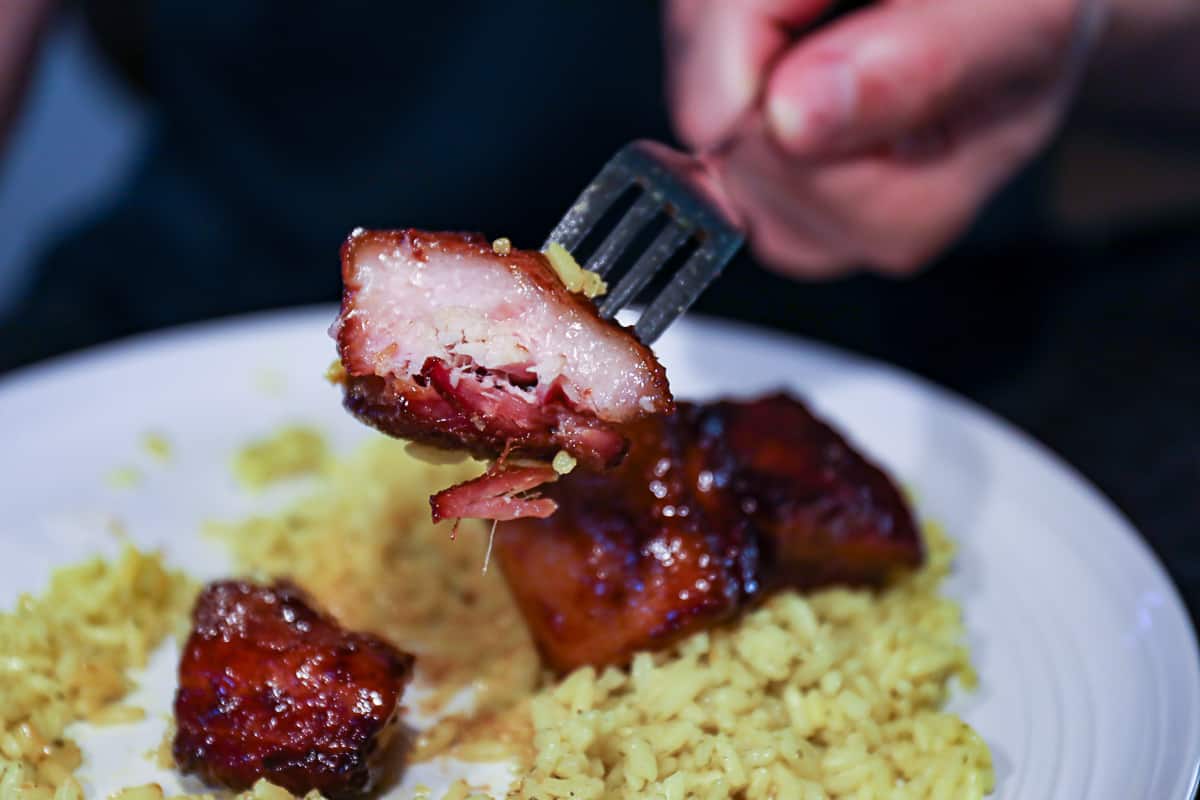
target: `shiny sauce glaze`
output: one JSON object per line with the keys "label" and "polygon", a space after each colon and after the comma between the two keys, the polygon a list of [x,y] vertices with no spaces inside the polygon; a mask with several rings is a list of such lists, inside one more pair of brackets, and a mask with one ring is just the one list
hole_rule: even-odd
{"label": "shiny sauce glaze", "polygon": [[913,515],[892,481],[801,403],[782,394],[747,402],[681,403],[674,415],[645,419],[623,429],[632,446],[620,468],[604,473],[572,473],[544,491],[559,509],[547,519],[521,519],[501,524],[496,541],[496,556],[547,664],[560,672],[584,665],[624,664],[638,651],[663,647],[690,633],[733,617],[767,593],[783,588],[811,588],[833,584],[878,585],[898,570],[919,566],[924,555]]}
{"label": "shiny sauce glaze", "polygon": [[412,674],[413,658],[374,636],[344,631],[333,619],[316,610],[299,589],[282,582],[269,587],[226,580],[208,585],[198,598],[193,615],[193,628],[182,653],[174,707],[176,722],[173,754],[180,769],[216,785],[242,791],[262,777],[298,795],[316,789],[331,800],[359,797],[372,788],[380,776],[380,757],[397,729],[401,695]]}

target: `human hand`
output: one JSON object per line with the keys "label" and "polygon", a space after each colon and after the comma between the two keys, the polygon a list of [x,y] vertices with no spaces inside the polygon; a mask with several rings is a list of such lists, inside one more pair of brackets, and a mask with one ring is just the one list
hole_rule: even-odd
{"label": "human hand", "polygon": [[671,109],[680,137],[716,170],[725,193],[741,214],[753,249],[768,264],[798,277],[827,277],[864,265],[895,275],[919,269],[961,234],[990,195],[1044,146],[1062,118],[1103,17],[1105,0],[884,0],[811,32],[802,31],[835,3],[828,0],[670,0],[665,19]]}

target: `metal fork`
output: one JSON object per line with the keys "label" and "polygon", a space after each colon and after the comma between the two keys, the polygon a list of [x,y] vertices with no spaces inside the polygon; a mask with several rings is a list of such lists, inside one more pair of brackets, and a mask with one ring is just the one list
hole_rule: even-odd
{"label": "metal fork", "polygon": [[633,331],[643,343],[652,344],[673,321],[685,312],[731,260],[743,243],[744,236],[714,195],[695,178],[705,170],[701,162],[653,142],[638,141],[623,147],[588,185],[549,236],[546,246],[556,241],[580,260],[579,248],[618,199],[634,188],[638,198],[582,263],[584,267],[606,278],[641,232],[665,216],[666,225],[599,302],[598,311],[603,318],[611,318],[634,299],[680,250],[693,243],[695,250],[644,309]]}

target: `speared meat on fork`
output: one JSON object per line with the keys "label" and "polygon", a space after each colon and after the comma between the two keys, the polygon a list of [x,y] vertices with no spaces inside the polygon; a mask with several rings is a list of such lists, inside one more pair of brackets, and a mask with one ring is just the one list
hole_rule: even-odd
{"label": "speared meat on fork", "polygon": [[569,290],[571,282],[596,282],[570,261],[536,252],[519,250],[472,234],[358,230],[341,249],[344,289],[341,314],[333,327],[345,373],[345,405],[359,419],[393,436],[490,459],[504,455],[504,463],[475,481],[453,488],[433,501],[434,518],[473,516],[502,519],[552,513],[554,504],[532,502],[519,495],[558,475],[549,465],[556,455],[595,471],[619,464],[629,444],[616,426],[650,415],[668,413],[674,408],[665,373],[651,351],[627,329],[599,315],[589,296]]}
{"label": "speared meat on fork", "polygon": [[[346,375],[346,406],[362,420],[392,435],[488,458],[504,455],[543,462],[534,466],[493,465],[485,475],[439,494],[431,501],[434,518],[466,516],[506,519],[553,514],[554,502],[523,496],[534,486],[557,477],[544,463],[559,453],[589,470],[608,469],[621,462],[628,444],[615,426],[673,411],[672,400],[662,368],[647,347],[694,302],[740,248],[743,238],[733,212],[706,163],[644,140],[622,148],[583,191],[548,238],[543,253],[516,250],[504,239],[491,248],[480,235],[409,231],[354,231],[341,250],[344,291],[341,314],[333,329]],[[612,320],[656,278],[675,271],[650,300],[632,332]],[[596,306],[591,302],[606,277],[615,280],[613,290]],[[591,240],[584,270],[573,260]]]}

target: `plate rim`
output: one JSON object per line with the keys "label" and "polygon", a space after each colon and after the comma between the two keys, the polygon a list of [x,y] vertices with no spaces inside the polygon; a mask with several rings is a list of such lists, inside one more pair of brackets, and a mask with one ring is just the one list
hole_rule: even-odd
{"label": "plate rim", "polygon": [[[1184,640],[1165,652],[1183,657],[1193,682],[1200,687],[1200,640],[1193,617],[1173,577],[1160,557],[1123,510],[1086,475],[1048,445],[1014,423],[956,391],[896,365],[817,340],[747,322],[690,312],[681,322],[683,327],[765,340],[778,347],[801,347],[819,358],[844,362],[857,368],[869,370],[945,404],[1045,464],[1061,478],[1081,488],[1083,496],[1113,521],[1115,530],[1105,536],[1128,547],[1167,589],[1166,605],[1181,627]],[[129,352],[149,353],[217,335],[232,336],[257,327],[287,328],[323,315],[331,324],[337,313],[337,303],[319,303],[232,314],[135,333],[59,355],[13,369],[0,376],[0,397],[36,390],[38,385]],[[1193,725],[1191,775],[1187,776],[1187,765],[1180,764],[1180,782],[1187,787],[1184,799],[1191,800],[1200,788],[1200,725]],[[1200,693],[1193,692],[1194,705],[1200,702]],[[330,339],[331,356],[335,355]]]}

